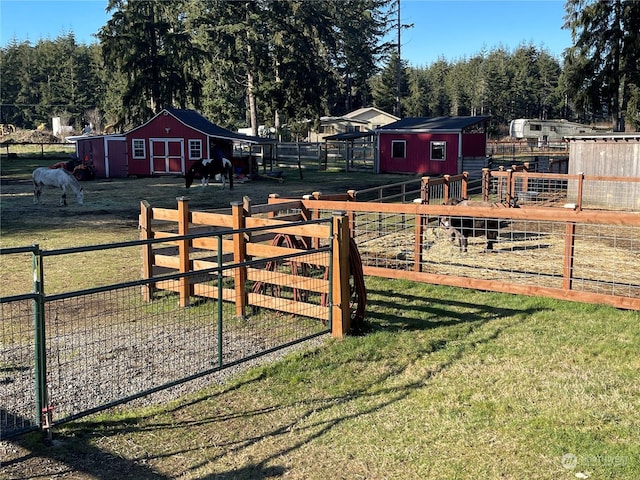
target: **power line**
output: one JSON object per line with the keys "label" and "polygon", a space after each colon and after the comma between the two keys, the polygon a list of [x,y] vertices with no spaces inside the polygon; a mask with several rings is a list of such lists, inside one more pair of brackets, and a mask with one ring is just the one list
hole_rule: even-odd
{"label": "power line", "polygon": [[67,107],[76,108],[80,107],[95,108],[97,105],[89,105],[67,104],[53,104],[39,103],[35,103],[27,104],[29,103],[19,104],[9,104],[1,103],[0,107],[32,107],[36,106],[55,107]]}

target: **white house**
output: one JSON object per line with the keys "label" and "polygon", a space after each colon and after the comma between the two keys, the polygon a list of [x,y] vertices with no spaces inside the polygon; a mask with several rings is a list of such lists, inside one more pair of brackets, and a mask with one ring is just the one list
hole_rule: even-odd
{"label": "white house", "polygon": [[399,120],[399,118],[383,111],[375,107],[366,107],[354,111],[339,117],[333,116],[320,117],[320,125],[317,132],[310,132],[309,141],[314,142],[322,142],[326,137],[342,133],[361,132],[371,132],[380,127]]}

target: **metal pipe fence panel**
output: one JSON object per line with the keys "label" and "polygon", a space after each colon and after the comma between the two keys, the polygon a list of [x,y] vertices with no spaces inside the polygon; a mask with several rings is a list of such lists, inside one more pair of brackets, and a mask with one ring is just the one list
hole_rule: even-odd
{"label": "metal pipe fence panel", "polygon": [[5,298],[0,305],[0,312],[2,320],[0,330],[0,439],[4,438],[10,433],[21,433],[37,428],[39,421],[36,405],[34,346],[34,304],[33,299],[13,299]]}
{"label": "metal pipe fence panel", "polygon": [[[281,259],[279,268],[268,269],[269,258],[244,263],[243,267],[264,270],[260,277],[264,284],[279,285],[283,269],[300,281],[278,287],[278,295],[266,290],[263,296],[264,305],[254,301],[246,315],[238,317],[233,303],[225,301],[220,290],[234,288],[233,270],[239,267],[234,263],[211,269],[172,274],[46,295],[42,292],[1,298],[2,327],[0,331],[0,437],[4,439],[43,426],[43,421],[54,425],[90,414],[203,376],[328,332],[330,316],[324,321],[305,317],[305,307],[312,317],[323,304],[328,302],[327,292],[313,285],[313,277],[320,277],[326,271],[305,266],[305,272],[292,272],[292,263]],[[47,259],[42,278],[53,273],[45,271],[65,263],[64,257],[77,255],[83,248],[41,252]],[[186,277],[198,288],[199,296],[193,296],[188,307],[181,307],[178,293],[181,280]],[[36,356],[36,304],[42,302],[43,358]],[[162,283],[165,289],[156,291],[149,302],[142,293],[148,285]],[[328,246],[322,251],[309,251],[306,262],[318,255],[318,263],[326,263]],[[44,378],[43,392],[38,390],[36,366],[41,361]],[[296,295],[302,297],[293,313],[286,313],[286,306]],[[122,248],[129,248],[159,241],[122,243]],[[256,281],[246,280],[245,291],[252,291]],[[272,309],[280,303],[285,304],[284,313]],[[46,415],[40,416],[40,402],[44,404]],[[82,270],[76,263],[75,275],[82,276]],[[98,245],[91,251],[102,253]]]}

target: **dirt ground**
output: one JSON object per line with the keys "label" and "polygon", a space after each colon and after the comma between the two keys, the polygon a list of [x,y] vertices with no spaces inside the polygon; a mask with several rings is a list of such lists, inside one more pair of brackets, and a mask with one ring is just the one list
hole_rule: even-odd
{"label": "dirt ground", "polygon": [[33,205],[33,189],[30,177],[31,170],[40,165],[36,162],[25,162],[22,169],[12,163],[20,160],[3,160],[0,188],[0,221],[3,247],[12,246],[16,243],[29,245],[39,232],[65,227],[83,227],[104,229],[125,228],[137,228],[141,201],[145,200],[155,207],[176,208],[176,197],[188,197],[190,210],[204,211],[230,207],[231,202],[242,202],[244,197],[249,197],[254,205],[267,203],[270,194],[277,194],[283,197],[300,198],[304,195],[319,191],[323,193],[345,193],[350,189],[361,189],[411,179],[411,177],[394,175],[377,175],[366,173],[324,172],[303,170],[301,179],[298,169],[285,170],[283,183],[265,178],[243,182],[235,181],[233,190],[221,188],[221,184],[212,183],[206,188],[197,183],[187,190],[184,178],[169,176],[142,178],[100,179],[82,182],[84,192],[84,205],[76,204],[72,194],[67,195],[68,207],[59,207],[60,189],[47,188],[44,192],[44,206]]}

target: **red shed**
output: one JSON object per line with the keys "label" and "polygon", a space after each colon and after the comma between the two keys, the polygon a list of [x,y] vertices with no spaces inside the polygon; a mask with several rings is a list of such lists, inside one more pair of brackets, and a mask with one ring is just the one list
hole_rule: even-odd
{"label": "red shed", "polygon": [[128,173],[127,166],[127,145],[125,135],[90,135],[86,136],[67,137],[76,143],[76,154],[79,159],[87,162],[91,162],[95,170],[96,178],[109,178],[126,177]]}
{"label": "red shed", "polygon": [[192,110],[168,109],[163,110],[145,123],[123,134],[112,135],[81,136],[69,138],[76,143],[76,153],[78,158],[91,160],[95,169],[97,178],[110,178],[132,176],[147,176],[157,174],[169,174],[184,175],[193,162],[203,158],[210,158],[214,144],[218,146],[226,157],[233,161],[236,166],[247,167],[241,163],[246,160],[233,158],[234,144],[247,144],[262,143],[264,139],[248,136],[225,129],[214,124],[198,113]]}
{"label": "red shed", "polygon": [[204,158],[211,158],[214,144],[218,146],[226,158],[233,160],[234,143],[254,144],[259,143],[260,139],[227,130],[212,123],[194,110],[183,110],[166,108],[147,122],[125,133],[129,153],[128,170],[129,175],[178,174],[183,176],[194,161]]}
{"label": "red shed", "polygon": [[424,175],[432,175],[457,174],[467,170],[473,178],[478,176],[486,161],[486,146],[487,138],[486,127],[490,116],[459,116],[453,117],[418,118],[405,118],[377,129],[378,139],[377,173],[408,173]]}

